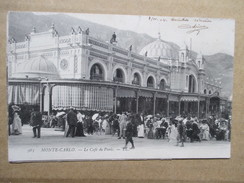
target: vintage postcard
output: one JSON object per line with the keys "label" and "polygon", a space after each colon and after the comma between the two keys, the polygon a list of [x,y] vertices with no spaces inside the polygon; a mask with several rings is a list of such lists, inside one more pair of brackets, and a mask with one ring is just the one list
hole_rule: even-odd
{"label": "vintage postcard", "polygon": [[8,144],[9,162],[58,161],[111,160],[150,159],[184,159],[215,158],[230,158],[231,147],[232,101],[235,25],[235,21],[231,19],[222,19],[183,17],[170,17],[94,14],[50,13],[37,12],[9,12],[8,17],[7,54],[8,90],[8,127],[9,131]]}

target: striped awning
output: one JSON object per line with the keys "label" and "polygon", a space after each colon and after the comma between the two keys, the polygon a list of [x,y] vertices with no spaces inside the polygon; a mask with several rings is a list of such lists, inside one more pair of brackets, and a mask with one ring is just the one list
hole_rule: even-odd
{"label": "striped awning", "polygon": [[153,97],[153,93],[149,91],[139,91],[138,95],[139,93],[139,97],[144,97],[149,98]]}
{"label": "striped awning", "polygon": [[174,95],[169,95],[169,101],[178,102],[179,101],[178,96]]}
{"label": "striped awning", "polygon": [[133,90],[123,88],[119,88],[117,91],[117,97],[124,98],[135,98],[136,96],[135,91]]}
{"label": "striped awning", "polygon": [[40,86],[39,84],[31,83],[16,83],[13,85],[9,85],[8,88],[8,104],[12,103],[15,104],[25,104],[25,103],[33,105],[38,105],[40,102]]}
{"label": "striped awning", "polygon": [[167,98],[167,95],[163,93],[157,93],[156,97],[159,98]]}
{"label": "striped awning", "polygon": [[198,97],[192,96],[182,96],[180,100],[183,101],[193,102],[198,101]]}
{"label": "striped awning", "polygon": [[52,108],[55,109],[66,109],[72,106],[73,107],[78,110],[85,110],[102,111],[106,111],[108,112],[113,110],[113,90],[114,89],[101,86],[80,85],[76,84],[69,84],[65,85],[58,85],[53,88],[52,97]]}

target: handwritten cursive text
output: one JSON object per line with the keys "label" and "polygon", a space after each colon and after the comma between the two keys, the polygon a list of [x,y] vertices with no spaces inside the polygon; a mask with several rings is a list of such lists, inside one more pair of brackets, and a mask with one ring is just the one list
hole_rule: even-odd
{"label": "handwritten cursive text", "polygon": [[208,27],[203,25],[197,24],[192,25],[186,24],[181,24],[183,25],[179,25],[178,28],[182,29],[186,29],[189,30],[185,33],[189,33],[188,34],[196,32],[196,36],[197,35],[199,34],[201,30],[208,29]]}

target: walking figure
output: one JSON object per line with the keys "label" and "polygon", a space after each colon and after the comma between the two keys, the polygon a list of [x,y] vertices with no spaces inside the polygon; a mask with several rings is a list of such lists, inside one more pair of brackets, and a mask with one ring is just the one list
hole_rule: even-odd
{"label": "walking figure", "polygon": [[127,149],[127,145],[129,141],[130,142],[132,146],[131,149],[134,149],[135,148],[134,143],[132,138],[133,136],[133,125],[132,124],[130,119],[126,126],[126,130],[125,133],[126,137],[125,142],[125,147],[122,149]]}

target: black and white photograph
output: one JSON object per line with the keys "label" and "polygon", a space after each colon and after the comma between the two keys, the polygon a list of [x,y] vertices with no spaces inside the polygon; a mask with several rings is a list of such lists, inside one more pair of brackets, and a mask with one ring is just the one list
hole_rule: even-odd
{"label": "black and white photograph", "polygon": [[117,160],[178,159],[222,159],[231,157],[231,142],[232,110],[235,21],[231,19],[227,19],[192,17],[175,17],[99,14],[57,13],[47,12],[8,12],[7,27],[7,90],[5,94],[8,99],[8,120],[6,124],[8,128],[8,162]]}

